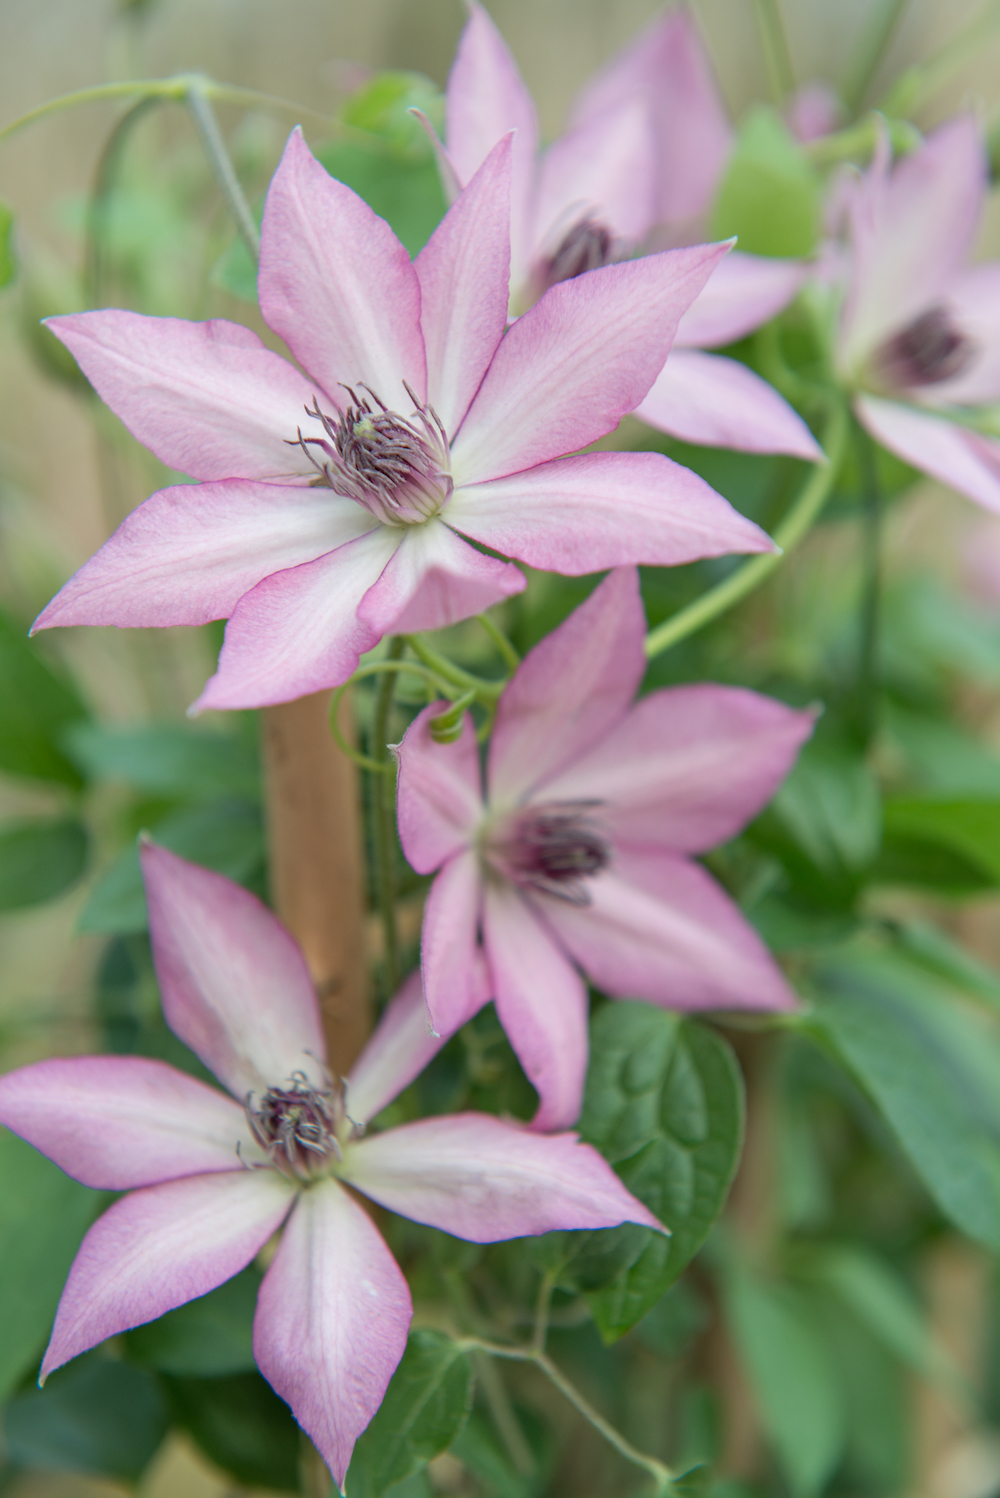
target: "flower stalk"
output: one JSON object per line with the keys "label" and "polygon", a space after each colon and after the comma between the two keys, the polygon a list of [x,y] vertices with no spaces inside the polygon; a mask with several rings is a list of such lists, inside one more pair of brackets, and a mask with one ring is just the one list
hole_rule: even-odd
{"label": "flower stalk", "polygon": [[[379,685],[372,730],[371,758],[379,767],[380,773],[375,776],[372,785],[373,836],[377,896],[383,932],[386,987],[391,996],[399,984],[399,959],[395,901],[395,781],[388,743],[388,727],[397,673],[385,672]],[[396,662],[401,658],[405,645],[404,637],[394,635],[388,643],[388,662]]]}

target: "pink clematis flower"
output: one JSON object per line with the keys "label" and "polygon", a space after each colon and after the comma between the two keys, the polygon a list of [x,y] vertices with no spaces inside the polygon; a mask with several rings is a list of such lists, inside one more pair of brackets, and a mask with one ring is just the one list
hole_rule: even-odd
{"label": "pink clematis flower", "polygon": [[412,1309],[407,1283],[372,1221],[344,1185],[401,1214],[475,1242],[631,1221],[663,1229],[596,1152],[568,1133],[547,1139],[511,1122],[475,1113],[427,1119],[365,1137],[365,1125],[420,1071],[442,1043],[429,1035],[418,976],[403,987],[344,1084],[329,1076],[316,998],[300,950],[273,916],[248,892],[153,845],[142,849],[153,948],[166,1016],[173,1030],[218,1076],[228,1095],[158,1061],[118,1055],[47,1060],[0,1077],[0,1120],[88,1186],[131,1193],[115,1203],[88,1232],[71,1269],[42,1366],[42,1377],[102,1341],[206,1293],[245,1267],[283,1223],[283,1234],[260,1290],[254,1328],[254,1355],[263,1374],[288,1403],[342,1485],[355,1440],[376,1411],[405,1345]]}
{"label": "pink clematis flower", "polygon": [[854,390],[854,408],[860,421],[877,440],[906,461],[991,510],[1000,510],[1000,442],[987,431],[997,431],[995,406],[1000,400],[1000,262],[967,265],[986,200],[987,178],[984,151],[974,118],[964,114],[935,131],[918,150],[891,166],[888,140],[883,136],[870,168],[851,185],[838,184],[849,232],[848,289],[839,326],[836,359],[839,375]]}
{"label": "pink clematis flower", "polygon": [[657,691],[631,704],[645,672],[644,615],[635,569],[614,571],[581,607],[527,656],[499,701],[483,792],[475,735],[468,720],[458,742],[435,743],[428,724],[441,705],[425,708],[399,746],[399,830],[406,857],[419,873],[441,869],[428,897],[421,942],[424,990],[433,1026],[450,1034],[491,997],[525,1071],[541,1097],[535,1127],[563,1127],[578,1116],[587,1061],[587,993],[582,973],[612,997],[636,997],[676,1009],[722,1008],[785,1009],[796,1002],[778,966],[736,907],[692,856],[732,836],[774,793],[812,729],[813,716],[744,689],[701,684]]}
{"label": "pink clematis flower", "polygon": [[[732,132],[694,23],[686,8],[678,7],[656,21],[588,85],[577,100],[568,132],[541,154],[535,105],[508,49],[482,5],[469,0],[470,17],[460,41],[447,89],[447,153],[458,182],[468,182],[499,139],[513,128],[511,307],[521,312],[549,287],[652,246],[690,244],[706,235],[708,212],[731,146]],[[815,461],[822,454],[805,424],[773,388],[740,362],[703,352],[735,341],[778,313],[794,297],[806,274],[801,263],[732,253],[720,264],[678,327],[671,356],[636,410],[638,415],[661,430],[697,443],[765,452],[786,452]]]}
{"label": "pink clematis flower", "polygon": [[247,328],[222,321],[194,323],[111,310],[56,318],[50,323],[104,399],[163,462],[203,482],[165,489],[140,506],[43,612],[35,627],[72,624],[187,625],[229,617],[219,668],[195,707],[238,708],[283,701],[343,682],[385,632],[433,629],[468,617],[525,586],[519,569],[468,544],[475,542],[539,568],[579,573],[631,561],[670,565],[723,552],[771,550],[771,541],[690,471],[657,456],[609,453],[563,458],[606,434],[641,400],[665,359],[679,319],[727,248],[724,244],[671,251],[553,288],[507,335],[510,140],[497,144],[414,263],[384,221],[316,162],[296,130],[268,192],[263,224],[259,286],[261,311],[307,374],[268,349]]}

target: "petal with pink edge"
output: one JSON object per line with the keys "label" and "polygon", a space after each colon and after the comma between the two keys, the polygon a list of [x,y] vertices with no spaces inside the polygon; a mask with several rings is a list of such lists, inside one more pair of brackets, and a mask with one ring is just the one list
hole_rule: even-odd
{"label": "petal with pink edge", "polygon": [[632,99],[560,137],[546,152],[540,165],[532,238],[535,256],[542,248],[552,255],[567,231],[588,215],[633,245],[639,242],[651,227],[656,179],[656,162],[648,109],[639,101]]}
{"label": "petal with pink edge", "polygon": [[384,1012],[376,1029],[353,1066],[347,1080],[346,1108],[350,1119],[358,1125],[365,1125],[397,1096],[426,1066],[445,1043],[446,1038],[431,1031],[419,969],[409,976]]}
{"label": "petal with pink edge", "polygon": [[294,1072],[306,1072],[322,1085],[325,1044],[314,990],[300,949],[279,921],[248,890],[147,841],[139,848],[147,897],[153,954],[166,1022],[238,1099],[286,1082]]}
{"label": "petal with pink edge", "polygon": [[588,995],[583,981],[554,936],[517,889],[493,881],[484,888],[483,919],[485,949],[498,1017],[526,1074],[539,1096],[539,1106],[531,1127],[550,1130],[565,1128],[577,1121],[581,1110],[588,1058]]}
{"label": "petal with pink edge", "polygon": [[1000,511],[1000,443],[932,414],[925,414],[913,408],[868,396],[856,398],[855,407],[859,419],[875,439],[905,461],[992,511]]}
{"label": "petal with pink edge", "polygon": [[508,477],[469,485],[453,494],[448,513],[449,524],[472,539],[538,568],[574,576],[631,564],[671,566],[702,558],[736,553],[774,551],[774,544],[758,526],[744,517],[696,473],[658,453],[600,452],[559,459]]}
{"label": "petal with pink edge", "polygon": [[183,1176],[236,1169],[238,1146],[246,1152],[248,1135],[243,1110],[230,1097],[160,1061],[131,1056],[51,1058],[0,1077],[0,1121],[88,1187],[117,1191],[150,1185]]}
{"label": "petal with pink edge", "polygon": [[635,414],[654,427],[691,443],[748,452],[783,453],[815,462],[825,460],[825,454],[802,419],[771,385],[741,362],[712,354],[675,349]]}
{"label": "petal with pink edge", "polygon": [[376,523],[362,507],[325,489],[234,481],[197,485],[182,485],[157,492],[130,514],[101,549],[68,581],[35,622],[34,629],[79,624],[111,624],[124,627],[195,625],[230,616],[242,596],[271,574],[309,562],[373,530]]}
{"label": "petal with pink edge", "polygon": [[388,225],[356,193],[330,176],[311,154],[298,127],[292,133],[267,195],[262,228],[258,285],[261,311],[267,324],[282,337],[298,361],[335,400],[344,398],[339,386],[365,384],[393,409],[409,412],[413,405],[402,385],[406,380],[422,402],[426,389],[426,368],[420,324],[420,289],[409,256]]}
{"label": "petal with pink edge", "polygon": [[242,597],[230,617],[217,670],[190,711],[194,713],[207,708],[247,708],[287,701],[343,683],[356,668],[361,654],[374,647],[380,637],[357,613],[361,600],[377,580],[403,539],[402,528],[379,525],[374,530],[314,561],[267,577]]}
{"label": "petal with pink edge", "polygon": [[278,1228],[289,1209],[297,1188],[274,1170],[237,1170],[227,1173],[193,1176],[133,1192],[111,1206],[89,1230],[73,1263],[60,1303],[41,1371],[42,1379],[67,1361],[112,1336],[149,1321],[214,1289],[244,1268]]}
{"label": "petal with pink edge", "polygon": [[607,433],[643,399],[666,360],[680,316],[688,308],[729,245],[719,244],[665,252],[601,268],[555,285],[506,333],[452,446],[452,470],[456,486],[504,477],[581,448]]}
{"label": "petal with pink edge", "polygon": [[399,769],[397,806],[400,838],[407,859],[418,873],[430,873],[449,857],[469,846],[483,813],[478,746],[471,718],[464,716],[459,737],[451,743],[437,743],[430,732],[430,722],[447,708],[441,701],[425,708],[409,727],[396,751]]}
{"label": "petal with pink edge", "polygon": [[631,846],[701,852],[735,835],[770,799],[792,767],[802,743],[813,733],[814,713],[794,710],[779,701],[742,688],[697,684],[664,689],[645,696],[603,740],[534,790],[537,800],[599,801],[598,815],[613,835]]}
{"label": "petal with pink edge", "polygon": [[421,321],[427,356],[427,397],[447,432],[454,433],[464,418],[506,327],[510,270],[510,208],[511,140],[505,137],[496,145],[458,200],[453,204],[414,263],[421,290]]}
{"label": "petal with pink edge", "polygon": [[342,1486],[355,1441],[373,1417],[404,1351],[413,1308],[408,1287],[395,1261],[364,1209],[334,1182],[325,1179],[301,1195],[260,1289],[254,1327],[254,1357],[262,1373],[291,1408],[298,1422],[316,1444],[338,1485]]}
{"label": "petal with pink edge", "polygon": [[529,652],[499,700],[491,741],[488,764],[489,796],[494,808],[504,809],[519,802],[534,785],[548,778],[592,748],[623,719],[647,669],[644,648],[646,621],[635,568],[622,568],[611,573],[567,619]]}
{"label": "petal with pink edge", "polygon": [[541,896],[548,922],[597,987],[616,997],[636,997],[676,1010],[715,1008],[786,1010],[796,1007],[796,999],[770,953],[734,903],[697,863],[661,852],[654,854],[620,845],[615,850],[613,867],[587,883],[592,902],[584,908]]}
{"label": "petal with pink edge", "polygon": [[417,1121],[352,1144],[345,1151],[343,1176],[361,1191],[392,1211],[474,1242],[489,1242],[559,1230],[591,1229],[633,1222],[664,1231],[663,1226],[625,1187],[595,1149],[577,1140],[576,1134],[541,1135],[515,1123],[475,1112]]}
{"label": "petal with pink edge", "polygon": [[437,517],[405,529],[401,542],[380,576],[358,605],[357,618],[379,637],[389,633],[411,633],[442,628],[482,612],[506,598],[524,590],[527,581],[516,566],[475,550]]}
{"label": "petal with pink edge", "polygon": [[431,1023],[438,1034],[448,1037],[483,1007],[492,994],[483,952],[479,940],[482,893],[478,852],[458,853],[446,862],[430,890],[423,917],[421,958],[425,999]]}
{"label": "petal with pink edge", "polygon": [[297,427],[308,427],[304,411],[321,392],[287,361],[265,347],[255,332],[225,320],[193,322],[108,309],[48,319],[47,325],[73,354],[92,386],[135,436],[169,467],[203,481],[227,478],[272,479],[314,472],[295,443]]}
{"label": "petal with pink edge", "polygon": [[782,311],[796,295],[809,275],[809,267],[800,261],[757,256],[734,251],[719,262],[702,291],[681,318],[674,342],[674,348],[706,348],[719,347],[740,339]]}

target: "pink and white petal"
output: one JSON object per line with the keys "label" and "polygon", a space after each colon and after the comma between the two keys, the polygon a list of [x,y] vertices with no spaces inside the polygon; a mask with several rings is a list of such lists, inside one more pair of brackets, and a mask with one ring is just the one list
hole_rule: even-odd
{"label": "pink and white petal", "polygon": [[581,448],[614,429],[620,419],[640,403],[666,361],[679,319],[703,286],[728,247],[726,243],[669,251],[601,268],[554,286],[506,333],[452,446],[452,470],[456,486],[504,477]]}
{"label": "pink and white petal", "polygon": [[65,585],[34,623],[33,629],[82,624],[111,624],[123,627],[197,625],[231,615],[240,598],[268,576],[322,556],[372,530],[376,523],[362,507],[326,489],[235,481],[173,487],[154,494],[129,515],[99,551]]}
{"label": "pink and white petal", "polygon": [[366,534],[312,562],[269,576],[239,600],[227,626],[217,670],[190,711],[257,707],[290,700],[344,683],[356,668],[361,654],[377,645],[379,634],[357,616],[361,600],[379,577],[403,539],[402,528],[379,525]]}
{"label": "pink and white petal", "polygon": [[679,5],[655,20],[587,85],[575,105],[572,123],[579,125],[627,101],[642,97],[648,102],[655,126],[660,163],[656,216],[660,222],[693,221],[705,214],[714,195],[731,143],[732,134],[724,104],[693,18],[687,9]]}
{"label": "pink and white petal", "polygon": [[546,151],[540,165],[533,219],[532,241],[536,255],[541,246],[553,252],[568,229],[585,216],[592,216],[630,244],[639,243],[652,225],[657,166],[648,110],[643,101],[631,99],[565,134]]}
{"label": "pink and white petal", "polygon": [[346,1147],[343,1176],[361,1191],[392,1211],[474,1242],[489,1242],[559,1230],[591,1229],[633,1222],[664,1231],[661,1223],[629,1193],[606,1161],[572,1132],[544,1136],[515,1123],[475,1112],[421,1120],[370,1137]]}
{"label": "pink and white petal", "polygon": [[468,19],[459,42],[446,89],[447,121],[446,139],[449,156],[463,185],[469,183],[496,144],[513,129],[511,165],[511,251],[513,280],[520,281],[527,267],[530,204],[534,190],[535,156],[538,145],[538,122],[534,103],[511,53],[485,9],[471,0]]}
{"label": "pink and white petal", "polygon": [[364,384],[391,408],[408,412],[413,406],[402,385],[407,381],[422,402],[426,389],[426,368],[420,322],[420,289],[409,256],[391,229],[356,193],[330,176],[310,152],[298,127],[292,133],[268,193],[263,217],[258,285],[261,310],[267,325],[280,335],[305,369],[322,384],[333,400],[341,396],[338,386]]}
{"label": "pink and white petal", "polygon": [[429,1018],[435,1032],[445,1038],[453,1034],[491,998],[490,979],[479,937],[482,897],[482,885],[478,852],[471,850],[455,855],[446,862],[430,890],[424,912],[422,934],[422,955],[423,990]]}
{"label": "pink and white petal", "polygon": [[877,441],[915,467],[992,511],[1000,511],[1000,443],[939,417],[892,402],[869,396],[859,396],[855,402],[855,410],[862,423]]}
{"label": "pink and white petal", "polygon": [[121,1191],[193,1174],[235,1169],[238,1147],[246,1149],[247,1131],[243,1111],[230,1097],[162,1062],[141,1057],[115,1056],[49,1058],[0,1077],[0,1122],[52,1159],[73,1178],[100,1190]]}
{"label": "pink and white petal", "polygon": [[504,478],[469,485],[453,494],[448,513],[449,524],[471,539],[540,569],[574,576],[632,564],[672,566],[702,558],[729,554],[774,551],[774,544],[756,524],[745,518],[693,471],[655,452],[601,452],[558,459]]}
{"label": "pink and white petal", "polygon": [[112,1205],[89,1230],[74,1261],[58,1307],[51,1339],[40,1370],[42,1379],[74,1357],[114,1335],[147,1322],[214,1289],[244,1268],[280,1226],[298,1188],[275,1171],[239,1169],[225,1173],[191,1176],[133,1192]]}
{"label": "pink and white petal", "polygon": [[314,473],[310,464],[294,445],[297,427],[306,426],[305,410],[321,392],[288,362],[267,348],[252,330],[225,320],[194,322],[109,309],[47,319],[47,326],[73,354],[92,386],[135,436],[169,467],[203,481],[237,477],[262,480]]}
{"label": "pink and white petal", "polygon": [[489,797],[494,808],[503,810],[520,802],[529,791],[599,743],[623,719],[647,669],[644,648],[646,621],[635,568],[622,568],[612,572],[570,616],[530,651],[500,698],[491,737],[488,764]]}
{"label": "pink and white petal", "polygon": [[454,433],[459,428],[506,328],[510,273],[510,205],[511,138],[501,138],[414,261],[421,292],[421,321],[427,356],[427,397],[447,432]]}
{"label": "pink and white petal", "polygon": [[525,1072],[540,1097],[532,1128],[544,1130],[564,1129],[576,1122],[581,1111],[588,1060],[588,994],[582,979],[530,903],[516,888],[497,882],[486,883],[483,896],[483,922],[485,950],[498,1017]]}
{"label": "pink and white petal", "polygon": [[323,1180],[300,1196],[260,1289],[254,1325],[254,1356],[259,1368],[317,1446],[340,1488],[344,1479],[355,1441],[374,1416],[405,1348],[412,1311],[411,1295],[400,1269],[365,1210],[332,1180]]}
{"label": "pink and white petal", "polygon": [[783,453],[815,462],[825,462],[825,455],[804,421],[775,389],[747,366],[733,359],[697,351],[675,349],[635,414],[655,428],[692,443],[747,452]]}
{"label": "pink and white petal", "polygon": [[357,608],[357,619],[379,638],[388,633],[414,633],[446,627],[477,614],[526,588],[526,578],[515,565],[478,552],[445,524],[441,518],[435,517],[422,524],[404,528],[398,547]]}
{"label": "pink and white petal", "polygon": [[857,370],[878,344],[946,297],[971,248],[981,215],[986,187],[986,160],[979,131],[972,114],[961,115],[936,130],[917,151],[899,161],[889,172],[885,150],[876,157],[849,204],[854,259],[852,288],[846,304],[840,334],[840,364],[845,371]]}
{"label": "pink and white petal", "polygon": [[611,831],[612,841],[649,849],[702,852],[733,836],[767,804],[792,767],[801,746],[814,730],[815,715],[746,689],[702,683],[659,690],[641,699],[605,738],[534,792],[540,800],[600,802],[599,818]]}
{"label": "pink and white petal", "polygon": [[470,846],[483,813],[478,746],[472,720],[464,716],[459,737],[450,743],[437,743],[430,732],[430,722],[448,706],[441,701],[426,707],[410,725],[396,751],[399,770],[397,802],[400,840],[407,859],[419,874],[431,873],[446,859]]}
{"label": "pink and white petal", "polygon": [[796,1000],[773,957],[734,903],[700,865],[678,856],[618,845],[612,868],[587,883],[593,902],[584,908],[541,896],[547,920],[596,986],[615,997],[635,997],[676,1010],[721,1009],[784,1010],[795,1008]]}
{"label": "pink and white petal", "polygon": [[994,403],[1000,400],[1000,262],[970,266],[950,287],[947,298],[948,310],[970,342],[971,357],[967,369],[953,378],[922,389],[914,395],[936,405],[972,405]]}
{"label": "pink and white petal", "polygon": [[800,261],[758,256],[734,251],[719,262],[702,291],[681,318],[674,343],[675,349],[720,347],[738,340],[782,311],[795,297],[809,275],[809,267]]}
{"label": "pink and white petal", "polygon": [[310,1074],[322,1085],[325,1042],[313,986],[300,948],[278,920],[251,892],[146,840],[139,846],[149,914],[151,942],[166,1023],[241,1102],[247,1094],[283,1084],[296,1071]]}
{"label": "pink and white petal", "polygon": [[447,1037],[432,1033],[420,973],[417,969],[405,981],[380,1018],[378,1025],[354,1064],[346,1081],[346,1106],[348,1115],[355,1124],[364,1126],[395,1098],[429,1063],[445,1043]]}

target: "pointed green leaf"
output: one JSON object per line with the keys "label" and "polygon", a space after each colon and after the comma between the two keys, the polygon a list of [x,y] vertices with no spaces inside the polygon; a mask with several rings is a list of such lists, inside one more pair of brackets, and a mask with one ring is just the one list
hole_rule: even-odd
{"label": "pointed green leaf", "polygon": [[86,717],[86,709],[71,684],[60,677],[47,665],[37,645],[28,640],[26,630],[0,610],[0,770],[14,775],[62,783],[76,788],[82,784],[82,778],[76,766],[66,757],[60,746],[61,735],[70,723]]}
{"label": "pointed green leaf", "polygon": [[822,181],[776,111],[764,106],[754,109],[743,123],[717,195],[713,213],[711,238],[738,236],[739,250],[761,255],[798,257],[810,254],[815,247],[821,222]]}
{"label": "pointed green leaf", "polygon": [[23,819],[0,825],[0,911],[20,909],[44,903],[57,897],[70,888],[81,876],[86,866],[88,851],[88,836],[85,826],[77,819],[46,819]]}

